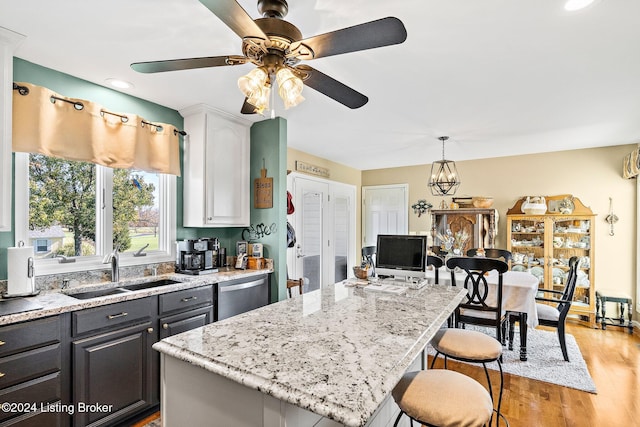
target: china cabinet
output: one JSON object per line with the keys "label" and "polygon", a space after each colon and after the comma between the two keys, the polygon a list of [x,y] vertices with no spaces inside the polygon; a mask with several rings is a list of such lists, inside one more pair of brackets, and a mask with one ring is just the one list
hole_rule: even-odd
{"label": "china cabinet", "polygon": [[203,105],[198,105],[179,111],[184,118],[184,128],[188,135],[185,139],[184,148],[183,184],[183,226],[188,227],[215,227],[248,226],[250,209],[249,198],[251,193],[249,164],[250,160],[250,147],[249,126],[239,119]]}
{"label": "china cabinet", "polygon": [[447,228],[454,235],[459,232],[465,232],[470,237],[465,243],[464,247],[460,248],[461,254],[465,254],[468,249],[481,247],[486,248],[494,248],[495,232],[497,225],[497,212],[495,209],[481,208],[460,208],[458,209],[447,209],[431,210],[432,222],[432,226],[431,230],[433,241],[435,246],[440,246],[442,243],[437,235],[445,235]]}
{"label": "china cabinet", "polygon": [[594,282],[595,232],[595,214],[578,199],[570,195],[544,197],[547,208],[546,213],[526,214],[522,211],[522,204],[527,202],[527,198],[520,199],[507,213],[507,249],[513,253],[512,270],[528,271],[539,278],[539,288],[562,290],[566,281],[569,268],[567,263],[572,256],[580,257],[580,263],[575,294],[570,314],[593,327],[595,320],[595,286]]}

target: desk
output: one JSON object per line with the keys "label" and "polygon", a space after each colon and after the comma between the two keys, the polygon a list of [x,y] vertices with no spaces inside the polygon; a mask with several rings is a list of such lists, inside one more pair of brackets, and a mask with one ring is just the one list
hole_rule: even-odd
{"label": "desk", "polygon": [[[527,327],[535,328],[538,324],[538,319],[535,296],[538,290],[538,278],[527,272],[507,271],[503,276],[503,286],[502,307],[505,312],[512,312],[520,314],[520,359],[524,361],[527,360],[526,351],[526,341]],[[443,267],[439,271],[439,280],[442,285],[450,285],[450,271]],[[498,273],[492,270],[487,277],[487,283],[491,285],[496,285],[498,280]],[[435,278],[435,270],[427,270],[426,274],[428,278]],[[458,283],[466,277],[462,273],[456,276]],[[496,302],[490,299],[495,292],[489,295],[487,303],[491,304]]]}

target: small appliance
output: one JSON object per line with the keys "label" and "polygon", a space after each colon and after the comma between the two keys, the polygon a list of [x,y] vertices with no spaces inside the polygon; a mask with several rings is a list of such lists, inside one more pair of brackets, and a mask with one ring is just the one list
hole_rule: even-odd
{"label": "small appliance", "polygon": [[188,239],[177,242],[176,261],[176,272],[186,274],[196,275],[212,273],[217,271],[218,261],[217,252],[219,248],[219,243],[217,238],[202,238],[198,239]]}

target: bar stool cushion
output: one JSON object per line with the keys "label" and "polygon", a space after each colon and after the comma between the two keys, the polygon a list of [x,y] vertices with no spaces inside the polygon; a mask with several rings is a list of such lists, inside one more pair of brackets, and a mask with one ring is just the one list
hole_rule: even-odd
{"label": "bar stool cushion", "polygon": [[481,332],[463,329],[448,328],[439,330],[432,339],[431,343],[435,350],[450,357],[477,361],[498,359],[502,353],[502,346],[500,342],[494,338]]}
{"label": "bar stool cushion", "polygon": [[437,426],[482,426],[490,421],[493,410],[493,404],[490,394],[480,383],[469,377],[455,371],[440,369],[432,369],[424,371],[407,372],[392,391],[392,396],[402,411],[415,420]]}
{"label": "bar stool cushion", "polygon": [[559,321],[560,313],[556,307],[545,304],[537,303],[536,306],[538,317],[540,319],[555,321]]}

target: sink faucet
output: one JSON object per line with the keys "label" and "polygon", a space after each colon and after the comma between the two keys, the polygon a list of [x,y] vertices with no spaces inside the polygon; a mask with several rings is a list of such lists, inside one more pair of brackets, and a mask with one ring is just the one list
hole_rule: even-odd
{"label": "sink faucet", "polygon": [[120,246],[118,243],[115,247],[112,253],[108,255],[108,257],[102,263],[109,263],[110,261],[111,267],[111,281],[115,283],[119,282],[119,255],[118,251],[119,251]]}

